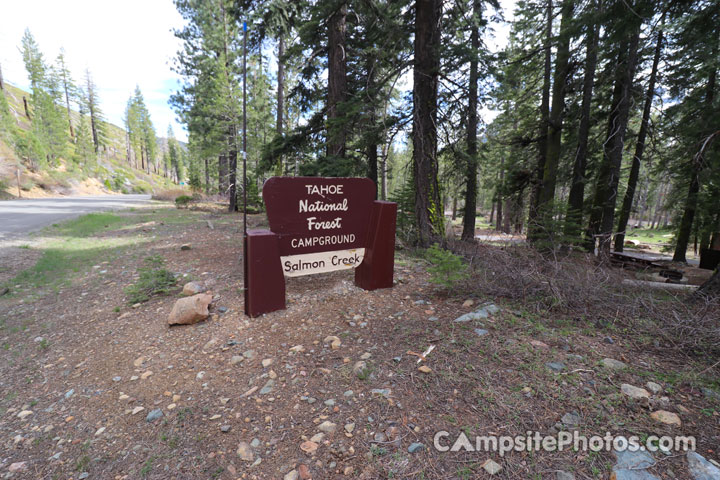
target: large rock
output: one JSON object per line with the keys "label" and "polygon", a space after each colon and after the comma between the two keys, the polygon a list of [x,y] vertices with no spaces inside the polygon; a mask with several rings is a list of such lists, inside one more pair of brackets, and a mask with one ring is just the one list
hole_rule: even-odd
{"label": "large rock", "polygon": [[190,281],[192,282],[187,283],[184,285],[182,293],[187,296],[191,296],[206,292],[207,288],[202,282]]}
{"label": "large rock", "polygon": [[642,388],[638,387],[628,384],[622,384],[621,389],[622,393],[633,399],[638,400],[645,400],[649,399],[650,395],[648,391]]}
{"label": "large rock", "polygon": [[678,426],[678,427],[682,425],[681,420],[677,414],[670,412],[662,410],[654,411],[650,416],[656,421],[670,425]]}
{"label": "large rock", "polygon": [[212,301],[212,295],[206,294],[199,294],[177,300],[169,316],[168,321],[168,325],[190,325],[206,319],[209,315],[208,308]]}
{"label": "large rock", "polygon": [[692,451],[688,451],[687,454],[688,467],[692,475],[693,480],[720,480],[720,468],[714,465],[697,453]]}
{"label": "large rock", "polygon": [[659,478],[649,473],[646,469],[655,465],[655,460],[647,451],[632,451],[626,450],[624,451],[614,451],[617,461],[610,477],[611,480],[659,480]]}

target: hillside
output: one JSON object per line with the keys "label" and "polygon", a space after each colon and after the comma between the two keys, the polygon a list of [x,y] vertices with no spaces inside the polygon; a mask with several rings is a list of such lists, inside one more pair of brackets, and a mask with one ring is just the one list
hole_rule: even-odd
{"label": "hillside", "polygon": [[[0,198],[33,197],[64,195],[126,193],[148,193],[172,186],[171,180],[160,175],[149,173],[133,167],[126,162],[125,129],[108,122],[103,122],[106,148],[98,154],[96,162],[88,162],[82,165],[61,158],[57,164],[36,172],[31,171],[18,155],[13,146],[0,139]],[[32,126],[31,121],[26,117],[23,105],[23,96],[29,99],[29,93],[5,82],[4,94],[17,124],[21,129],[28,131]],[[162,152],[166,148],[167,140],[163,138],[158,138],[158,151]],[[79,112],[72,111],[73,122],[76,126],[79,122]]]}

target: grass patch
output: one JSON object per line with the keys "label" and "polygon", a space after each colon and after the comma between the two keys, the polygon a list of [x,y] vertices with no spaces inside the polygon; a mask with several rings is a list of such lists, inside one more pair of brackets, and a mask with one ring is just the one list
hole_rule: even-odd
{"label": "grass patch", "polygon": [[148,300],[153,296],[168,293],[176,284],[175,275],[164,267],[165,262],[163,258],[157,255],[145,258],[145,266],[138,270],[140,277],[137,282],[127,288],[125,292],[128,296],[128,302],[130,305],[144,302]]}

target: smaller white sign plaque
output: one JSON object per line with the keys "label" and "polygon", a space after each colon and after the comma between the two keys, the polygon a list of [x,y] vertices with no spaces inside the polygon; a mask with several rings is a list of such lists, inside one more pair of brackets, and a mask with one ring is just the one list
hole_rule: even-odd
{"label": "smaller white sign plaque", "polygon": [[284,256],[280,257],[284,276],[289,277],[295,277],[305,275],[321,273],[354,268],[360,265],[364,259],[365,249],[360,247],[359,249],[343,250]]}

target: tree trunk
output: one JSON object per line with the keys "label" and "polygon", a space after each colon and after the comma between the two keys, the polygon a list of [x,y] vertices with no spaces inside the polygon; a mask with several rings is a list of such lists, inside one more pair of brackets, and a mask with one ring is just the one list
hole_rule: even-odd
{"label": "tree trunk", "polygon": [[71,110],[69,102],[69,94],[67,82],[65,79],[63,83],[65,97],[67,114],[68,116],[69,129],[70,137],[73,138],[75,137],[74,131],[71,114]]}
{"label": "tree trunk", "polygon": [[551,68],[552,17],[552,11],[553,9],[552,0],[546,0],[546,22],[545,43],[544,48],[545,52],[542,96],[541,98],[537,164],[531,194],[528,223],[529,229],[528,233],[531,237],[535,235],[536,228],[537,208],[539,204],[545,167],[547,150],[547,139],[549,124]]}
{"label": "tree trunk", "polygon": [[23,103],[25,114],[28,119],[31,119],[31,117],[27,100],[26,96],[23,96]]}
{"label": "tree trunk", "polygon": [[327,109],[327,156],[333,158],[345,158],[346,136],[345,127],[342,123],[342,115],[338,108],[346,99],[347,84],[346,71],[346,54],[345,47],[347,4],[343,3],[330,19],[328,27],[328,86]]}
{"label": "tree trunk", "polygon": [[[597,59],[600,23],[596,22],[592,25],[587,37],[586,58],[583,86],[583,95],[581,109],[581,117],[578,134],[578,144],[573,167],[572,182],[568,200],[568,207],[565,222],[565,236],[580,240],[586,180],[586,173],[591,115],[591,107],[593,94],[594,80],[597,63]],[[597,1],[596,10],[599,15],[602,8],[602,0]]]}
{"label": "tree trunk", "polygon": [[205,156],[204,162],[204,166],[205,186],[205,193],[209,195],[210,193],[210,180],[209,163],[209,159]]}
{"label": "tree trunk", "polygon": [[698,289],[698,293],[710,297],[716,297],[720,296],[720,268],[718,268],[710,278]]}
{"label": "tree trunk", "polygon": [[609,117],[607,134],[603,150],[603,160],[598,171],[598,177],[590,221],[589,238],[593,246],[595,237],[599,239],[598,253],[602,257],[608,257],[610,253],[612,234],[614,223],[614,213],[617,201],[617,193],[624,142],[632,99],[631,94],[632,84],[636,66],[640,27],[641,22],[637,21],[635,28],[629,33],[630,37],[620,45],[615,73],[615,83]]}
{"label": "tree trunk", "polygon": [[218,158],[218,193],[221,195],[225,194],[227,190],[227,155],[221,154]]}
{"label": "tree trunk", "polygon": [[477,113],[478,95],[478,53],[480,45],[479,38],[479,25],[481,18],[481,0],[473,0],[473,11],[474,19],[471,34],[471,54],[469,78],[468,114],[467,127],[467,160],[465,200],[464,206],[462,239],[468,241],[474,241],[475,233],[477,198],[477,171],[478,167],[477,150],[477,137],[478,117]]}
{"label": "tree trunk", "polygon": [[504,157],[501,157],[501,161],[499,178],[499,182],[496,188],[496,199],[497,203],[496,218],[496,230],[501,231],[502,227],[501,227],[503,219],[503,199],[504,177]]}
{"label": "tree trunk", "polygon": [[98,133],[95,115],[95,109],[92,103],[90,103],[89,108],[91,128],[92,136],[94,145],[95,153],[99,153],[99,144]]}
{"label": "tree trunk", "polygon": [[631,211],[640,170],[641,162],[645,147],[645,141],[648,133],[651,109],[653,100],[658,67],[662,49],[663,33],[661,29],[658,34],[651,72],[648,84],[642,118],[631,169],[618,223],[617,232],[615,237],[614,248],[616,252],[622,252],[624,244],[625,234]]}
{"label": "tree trunk", "polygon": [[557,51],[552,93],[552,107],[548,118],[547,143],[545,162],[540,191],[536,208],[536,219],[539,228],[537,233],[544,238],[551,238],[553,228],[552,223],[554,210],[553,205],[555,194],[557,175],[561,152],[562,126],[564,113],[567,78],[569,74],[569,63],[570,25],[572,21],[573,9],[573,0],[563,0],[561,10],[561,22],[557,45]]}
{"label": "tree trunk", "polygon": [[[697,208],[698,195],[700,188],[700,174],[703,168],[705,143],[698,154],[695,156],[692,167],[691,181],[686,201],[677,236],[677,241],[673,261],[686,262],[686,252],[691,233],[691,230]],[[714,99],[714,93],[717,74],[717,67],[714,67],[709,74],[707,88],[705,98],[706,108],[706,112],[711,112]],[[716,42],[713,52],[713,58],[717,57],[718,44]]]}
{"label": "tree trunk", "polygon": [[234,212],[238,210],[237,203],[237,161],[238,157],[237,138],[237,133],[235,127],[231,126],[229,134],[229,163],[228,161],[229,169],[229,211]]}
{"label": "tree trunk", "polygon": [[437,151],[437,100],[439,67],[440,21],[442,9],[442,0],[417,0],[415,4],[415,25],[413,87],[413,175],[415,190],[415,213],[417,222],[419,247],[428,247],[435,238],[442,237],[444,226],[444,219],[437,177],[438,172]]}

